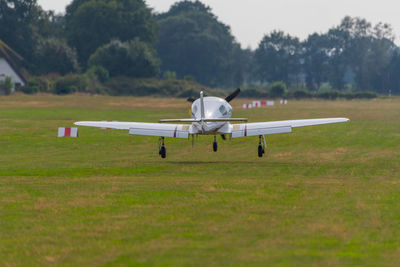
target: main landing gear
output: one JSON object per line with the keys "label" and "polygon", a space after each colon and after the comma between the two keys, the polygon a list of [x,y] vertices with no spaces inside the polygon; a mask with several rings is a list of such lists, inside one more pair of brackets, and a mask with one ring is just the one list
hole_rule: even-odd
{"label": "main landing gear", "polygon": [[266,145],[265,137],[262,135],[260,135],[259,138],[258,153],[258,157],[262,158],[265,153]]}
{"label": "main landing gear", "polygon": [[215,134],[214,136],[213,149],[214,152],[217,152],[218,148],[218,145]]}
{"label": "main landing gear", "polygon": [[164,141],[164,137],[161,137],[159,140],[159,154],[162,158],[166,158],[166,150]]}

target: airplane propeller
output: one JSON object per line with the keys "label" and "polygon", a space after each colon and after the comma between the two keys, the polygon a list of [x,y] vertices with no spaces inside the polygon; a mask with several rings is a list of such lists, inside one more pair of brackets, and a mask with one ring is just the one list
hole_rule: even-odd
{"label": "airplane propeller", "polygon": [[[237,90],[236,90],[231,94],[224,99],[228,102],[228,103],[232,101],[234,99],[240,94],[241,90],[239,87]],[[191,103],[192,103],[197,100],[196,99],[192,97],[188,97],[190,98],[187,98],[187,101]]]}
{"label": "airplane propeller", "polygon": [[240,94],[241,90],[239,87],[238,89],[233,92],[232,94],[225,98],[225,99],[228,103],[232,101],[234,99]]}

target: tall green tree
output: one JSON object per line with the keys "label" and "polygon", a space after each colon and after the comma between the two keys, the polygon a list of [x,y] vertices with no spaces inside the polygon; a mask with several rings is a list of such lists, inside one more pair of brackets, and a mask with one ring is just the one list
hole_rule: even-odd
{"label": "tall green tree", "polygon": [[255,57],[258,77],[262,81],[274,82],[275,81],[282,81],[289,85],[296,83],[301,71],[301,45],[299,40],[297,37],[293,37],[281,31],[274,31],[267,35],[266,35],[260,43],[255,53]]}
{"label": "tall green tree", "polygon": [[35,34],[32,26],[37,19],[40,8],[37,4],[37,0],[0,0],[0,38],[11,47],[25,58],[27,63],[31,61],[35,45]]}
{"label": "tall green tree", "polygon": [[327,36],[328,40],[329,56],[329,61],[328,80],[333,87],[340,90],[344,88],[345,84],[345,76],[347,71],[349,70],[348,57],[349,50],[348,49],[349,44],[348,41],[350,38],[348,33],[341,31],[337,29],[333,28],[328,31]]}
{"label": "tall green tree", "polygon": [[231,33],[230,28],[219,21],[207,6],[198,1],[183,1],[173,5],[169,11],[158,16],[160,29],[159,41],[157,45],[157,50],[159,55],[162,60],[162,68],[163,72],[171,71],[176,72],[179,78],[186,76],[193,76],[200,83],[210,86],[222,86],[229,87],[243,81],[243,71],[237,67],[242,57],[240,47],[236,42]]}
{"label": "tall green tree", "polygon": [[345,17],[339,25],[329,30],[328,34],[331,50],[330,54],[331,76],[331,82],[336,88],[341,89],[344,87],[344,76],[346,72],[350,71],[354,73],[355,77],[355,83],[358,90],[376,90],[379,88],[374,88],[381,82],[376,82],[380,73],[389,63],[395,48],[393,41],[394,37],[391,27],[387,24],[380,23],[373,25],[364,19],[360,18]]}
{"label": "tall green tree", "polygon": [[314,91],[318,90],[321,86],[322,82],[327,81],[329,68],[329,50],[327,37],[326,35],[314,33],[315,34],[310,35],[307,39],[303,44],[304,73],[306,76],[306,84],[308,89]]}
{"label": "tall green tree", "polygon": [[70,48],[65,40],[61,39],[53,38],[41,38],[38,43],[35,50],[35,68],[30,73],[38,75],[50,73],[58,73],[62,75],[77,72],[79,69],[77,58],[76,51]]}
{"label": "tall green tree", "polygon": [[389,93],[389,89],[393,95],[400,95],[400,74],[399,76],[400,70],[400,50],[396,50],[398,51],[395,51],[392,57],[390,62],[383,72],[384,86],[380,92],[380,93],[385,94]]}
{"label": "tall green tree", "polygon": [[65,17],[61,14],[57,14],[53,11],[45,11],[41,9],[36,23],[32,26],[37,38],[42,38],[46,39],[51,38],[55,38],[59,39],[66,40],[65,33]]}
{"label": "tall green tree", "polygon": [[[31,73],[41,74],[41,70],[50,70],[51,62],[45,59],[51,58],[56,54],[47,54],[42,57],[40,55],[47,44],[54,43],[54,38],[60,38],[59,43],[63,42],[62,38],[63,34],[63,21],[62,16],[58,15],[51,11],[45,11],[38,5],[36,0],[0,0],[0,38],[23,57],[25,65]],[[50,71],[57,72],[58,68]],[[64,64],[59,61],[58,64]],[[53,40],[49,43],[49,39]],[[53,50],[56,53],[60,52]],[[62,47],[67,48],[63,45]]]}
{"label": "tall green tree", "polygon": [[137,78],[153,77],[159,74],[160,68],[160,63],[158,58],[156,57],[154,49],[148,44],[140,41],[139,38],[134,38],[136,39],[124,43],[117,40],[113,40],[108,44],[101,47],[89,58],[89,66],[101,66],[108,70],[110,76],[127,76]]}
{"label": "tall green tree", "polygon": [[75,0],[67,7],[66,20],[66,33],[68,38],[69,44],[77,49],[79,59],[81,63],[85,65],[91,54],[95,52],[97,48],[108,43],[114,39],[118,39],[124,42],[139,37],[143,42],[154,43],[157,38],[157,24],[150,8],[148,8],[143,0]]}

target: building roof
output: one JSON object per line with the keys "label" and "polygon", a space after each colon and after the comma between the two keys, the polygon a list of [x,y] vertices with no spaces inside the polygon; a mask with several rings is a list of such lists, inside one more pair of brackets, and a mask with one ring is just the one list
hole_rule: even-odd
{"label": "building roof", "polygon": [[28,82],[29,76],[28,72],[26,70],[23,66],[23,57],[21,56],[16,52],[12,49],[0,39],[0,57],[3,57],[13,69],[22,80],[26,83]]}

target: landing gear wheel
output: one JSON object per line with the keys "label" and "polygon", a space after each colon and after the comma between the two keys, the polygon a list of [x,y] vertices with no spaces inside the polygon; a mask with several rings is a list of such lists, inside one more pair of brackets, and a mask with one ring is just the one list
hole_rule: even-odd
{"label": "landing gear wheel", "polygon": [[164,142],[164,137],[161,137],[159,140],[159,154],[162,158],[166,158],[166,150]]}
{"label": "landing gear wheel", "polygon": [[260,135],[259,138],[258,152],[258,156],[261,158],[265,154],[266,144],[265,137],[262,135]]}
{"label": "landing gear wheel", "polygon": [[217,142],[213,142],[213,151],[216,152],[217,152],[218,148],[218,143]]}
{"label": "landing gear wheel", "polygon": [[159,153],[160,154],[162,158],[166,158],[166,150],[165,146],[162,146]]}
{"label": "landing gear wheel", "polygon": [[265,151],[262,146],[261,143],[258,147],[258,157],[261,157],[259,158],[263,157],[263,156],[265,152]]}
{"label": "landing gear wheel", "polygon": [[218,144],[216,140],[216,136],[214,136],[213,149],[214,152],[217,152],[218,148]]}

